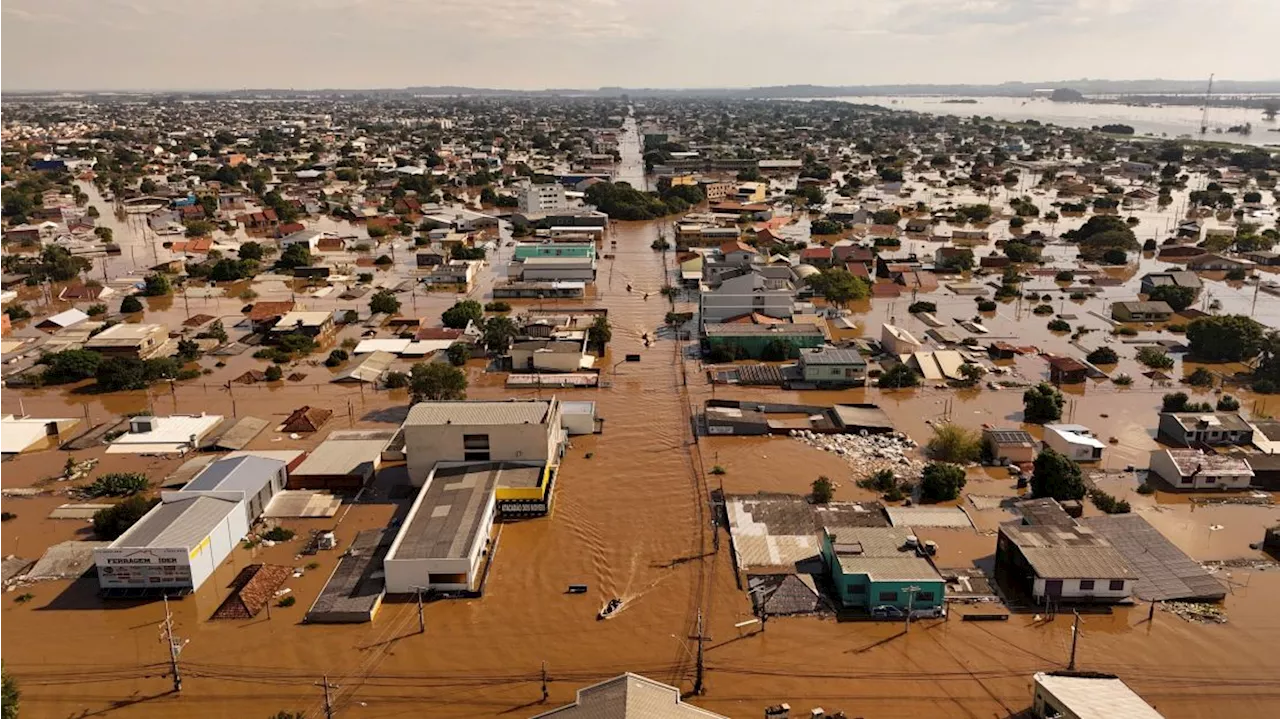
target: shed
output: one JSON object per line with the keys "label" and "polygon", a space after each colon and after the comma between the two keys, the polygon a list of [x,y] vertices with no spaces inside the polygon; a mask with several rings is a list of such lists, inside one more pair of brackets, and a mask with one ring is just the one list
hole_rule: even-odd
{"label": "shed", "polygon": [[281,431],[289,433],[304,433],[318,431],[320,427],[330,419],[333,414],[332,410],[317,407],[303,406],[293,411],[281,426]]}
{"label": "shed", "polygon": [[373,475],[381,464],[382,451],[395,435],[395,431],[372,431],[352,430],[333,432],[293,471],[288,480],[288,489],[323,489],[358,492]]}

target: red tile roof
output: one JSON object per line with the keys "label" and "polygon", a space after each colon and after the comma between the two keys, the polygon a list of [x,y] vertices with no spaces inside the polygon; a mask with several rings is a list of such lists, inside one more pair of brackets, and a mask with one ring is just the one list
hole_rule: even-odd
{"label": "red tile roof", "polygon": [[293,311],[295,304],[293,301],[279,301],[277,302],[259,302],[254,304],[247,316],[252,321],[263,321],[280,317],[289,312]]}

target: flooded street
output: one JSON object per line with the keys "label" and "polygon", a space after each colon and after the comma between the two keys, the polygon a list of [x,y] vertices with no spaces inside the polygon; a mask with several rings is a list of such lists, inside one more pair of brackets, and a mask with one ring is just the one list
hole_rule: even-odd
{"label": "flooded street", "polygon": [[[170,693],[167,650],[158,640],[164,609],[159,602],[100,602],[93,579],[34,584],[30,602],[2,602],[4,664],[23,686],[23,717],[264,717],[284,709],[322,717],[324,680],[332,683],[336,717],[524,717],[570,701],[580,687],[630,670],[689,690],[695,672],[694,641],[700,611],[708,635],[706,693],[696,704],[731,717],[759,717],[766,705],[788,702],[800,713],[817,706],[865,717],[1008,717],[1030,705],[1032,673],[1066,667],[1072,618],[1015,614],[1006,622],[920,621],[905,634],[901,625],[796,617],[735,629],[753,616],[747,594],[737,587],[728,534],[715,539],[707,493],[804,492],[819,474],[837,481],[836,499],[873,499],[853,483],[861,475],[841,459],[787,438],[693,438],[692,418],[711,397],[811,404],[874,402],[922,445],[940,420],[1042,431],[1022,422],[1022,390],[874,389],[814,393],[711,385],[688,345],[660,331],[671,305],[659,294],[675,257],[649,249],[666,222],[612,223],[592,300],[542,302],[545,308],[607,306],[613,329],[610,358],[637,353],[641,361],[607,366],[611,388],[555,391],[561,399],[595,400],[605,433],[573,440],[557,479],[554,511],[546,518],[503,524],[483,598],[429,603],[421,635],[413,602],[387,604],[371,625],[302,625],[301,620],[337,561],[337,551],[297,558],[300,541],[240,550],[196,594],[172,603],[184,682],[181,694]],[[1233,570],[1225,625],[1196,625],[1160,610],[1149,623],[1145,605],[1082,619],[1080,668],[1116,673],[1170,719],[1280,717],[1280,678],[1274,655],[1280,636],[1280,571]],[[174,386],[110,395],[4,390],[4,412],[83,417],[94,423],[130,412],[209,413],[266,418],[273,424],[249,449],[310,448],[319,438],[292,439],[273,430],[276,422],[304,403],[335,410],[330,428],[391,428],[384,410],[405,406],[406,393],[331,384],[320,353],[299,368],[308,378],[275,386],[223,384],[245,370],[266,366],[248,354],[198,361],[213,374]],[[1136,378],[1130,388],[1094,381],[1068,388],[1067,421],[1088,425],[1108,444],[1100,470],[1146,465],[1162,394],[1174,390],[1145,379],[1128,349],[1119,370]],[[1257,557],[1248,546],[1280,513],[1268,506],[1194,507],[1179,498],[1143,498],[1125,489],[1139,510],[1196,560]],[[248,621],[209,621],[236,572],[251,561],[301,566],[313,560],[320,565],[285,583],[299,602]],[[4,553],[33,558],[51,543],[88,535],[84,523],[43,519],[65,496],[4,500],[18,518],[3,524]],[[1027,283],[1054,292],[1052,303],[1095,331],[1083,343],[1095,348],[1111,325],[1097,316],[1115,299],[1136,299],[1138,276],[1169,265],[1145,256],[1097,299],[1062,300],[1051,275]],[[1029,302],[1008,302],[981,317],[991,336],[1061,354],[1084,354],[1030,313]],[[336,523],[340,548],[349,545],[358,530],[386,525],[400,507],[390,500],[344,507],[334,520],[285,520],[299,535]],[[155,301],[145,319],[177,327],[192,313],[238,318],[245,300],[216,293]],[[879,336],[880,324],[892,321],[921,336],[928,327],[907,313],[910,294],[853,305],[854,335]],[[125,251],[105,267],[112,279],[169,256],[128,221],[107,220]],[[1280,327],[1280,299],[1245,286],[1213,283],[1209,290],[1226,312],[1243,312]],[[27,454],[3,465],[3,487],[29,487],[60,472],[64,453]],[[254,282],[259,301],[295,298],[306,309],[367,309],[367,302],[309,295],[284,282]],[[95,472],[143,469],[158,482],[182,461],[107,455],[97,447],[75,456],[102,460]],[[962,567],[995,548],[991,524],[981,534],[940,541],[942,558]],[[549,391],[511,391],[477,359],[468,365],[471,399],[543,396]],[[459,296],[413,290],[400,313],[435,319]],[[930,296],[946,324],[976,314],[972,299],[942,289]],[[1005,496],[1017,493],[1010,477],[974,469],[965,493]],[[1137,213],[1139,237],[1164,236],[1178,206]],[[621,180],[643,171],[633,120],[628,119]],[[1047,364],[1033,353],[1012,361],[1023,381],[1047,379]],[[1231,390],[1254,413],[1280,414],[1280,399]],[[389,283],[399,281],[413,262],[412,243],[399,239]],[[510,251],[505,246],[470,297],[485,300]],[[602,602],[615,595],[628,600],[619,615],[605,623],[594,618]],[[1075,267],[1072,247],[1052,245],[1053,266]],[[322,220],[314,226],[354,235],[364,229]],[[545,661],[550,681],[548,703],[540,704],[540,671]],[[907,239],[903,248],[932,255],[931,242]],[[1009,232],[997,221],[983,256]],[[572,582],[589,585],[585,596],[565,593]],[[993,114],[982,107],[955,105],[968,114]],[[1154,328],[1142,337],[1173,337]],[[662,338],[645,348],[642,335]]]}

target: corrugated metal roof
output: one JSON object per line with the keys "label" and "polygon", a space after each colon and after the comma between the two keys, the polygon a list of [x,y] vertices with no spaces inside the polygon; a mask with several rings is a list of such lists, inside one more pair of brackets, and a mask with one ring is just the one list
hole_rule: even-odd
{"label": "corrugated metal roof", "polygon": [[927,527],[964,528],[968,529],[973,527],[969,517],[963,510],[957,507],[908,507],[886,506],[885,511],[894,527]]}
{"label": "corrugated metal roof", "polygon": [[241,456],[243,457],[221,459],[210,464],[185,487],[185,491],[199,490],[204,491],[242,491],[249,495],[255,495],[275,477],[286,464],[281,460],[255,456]]}
{"label": "corrugated metal roof", "polygon": [[1084,526],[1020,526],[1015,523],[1007,523],[1000,526],[1000,532],[1011,540],[1031,565],[1037,576],[1048,579],[1138,579],[1137,575],[1120,552],[1113,547],[1105,537]]}
{"label": "corrugated metal roof", "polygon": [[544,401],[442,401],[418,403],[411,408],[405,422],[406,426],[455,424],[464,425],[496,425],[539,424],[544,423],[552,403]]}
{"label": "corrugated metal roof", "polygon": [[179,548],[190,549],[202,542],[229,513],[239,510],[240,502],[203,495],[197,495],[166,501],[154,508],[127,532],[110,545],[114,548]]}
{"label": "corrugated metal roof", "polygon": [[390,367],[395,358],[393,354],[383,351],[373,351],[351,366],[345,369],[333,378],[330,382],[346,382],[350,381],[369,382],[376,382]]}
{"label": "corrugated metal roof", "polygon": [[368,439],[344,439],[331,436],[312,451],[300,465],[292,471],[292,476],[343,476],[354,475],[371,476],[374,466],[391,437]]}

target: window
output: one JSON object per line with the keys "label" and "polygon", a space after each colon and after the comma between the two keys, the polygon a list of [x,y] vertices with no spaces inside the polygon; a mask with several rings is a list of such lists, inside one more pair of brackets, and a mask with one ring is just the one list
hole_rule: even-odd
{"label": "window", "polygon": [[917,601],[930,602],[934,600],[934,593],[930,591],[921,591],[915,594]]}
{"label": "window", "polygon": [[1180,481],[1181,484],[1190,484],[1194,481],[1192,477],[1182,477]]}
{"label": "window", "polygon": [[1090,579],[1084,579],[1079,581],[1079,589],[1082,591],[1092,591],[1095,585],[1095,581]]}
{"label": "window", "polygon": [[884,602],[896,602],[898,598],[897,592],[893,591],[888,591],[886,592],[880,592],[878,597],[879,601]]}
{"label": "window", "polygon": [[1205,484],[1215,484],[1217,480],[1217,476],[1205,476]]}
{"label": "window", "polygon": [[1109,589],[1112,591],[1120,591],[1124,590],[1125,586],[1125,580],[1118,579],[1116,580],[1111,580],[1109,584]]}
{"label": "window", "polygon": [[490,451],[489,436],[487,435],[464,435],[463,439],[464,457],[465,461],[490,461]]}
{"label": "window", "polygon": [[862,595],[866,593],[867,586],[864,584],[853,584],[848,586],[848,593],[856,595]]}

